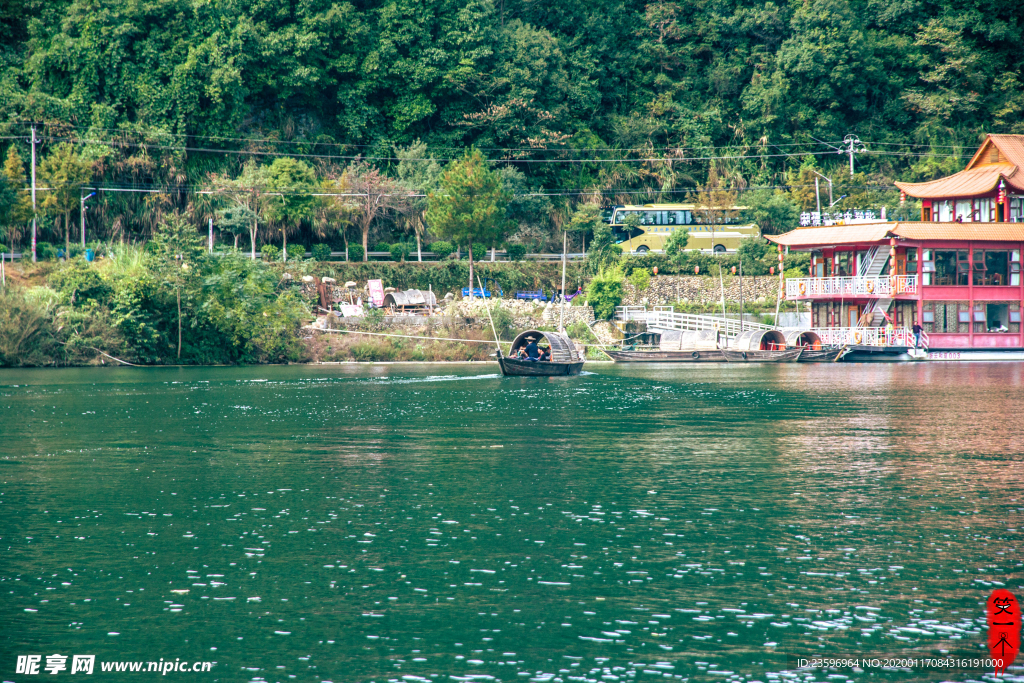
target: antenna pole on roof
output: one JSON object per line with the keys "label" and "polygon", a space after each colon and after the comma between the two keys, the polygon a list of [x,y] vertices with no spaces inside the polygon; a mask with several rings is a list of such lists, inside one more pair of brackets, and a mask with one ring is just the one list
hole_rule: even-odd
{"label": "antenna pole on roof", "polygon": [[[494,337],[499,358],[501,357],[501,350],[500,345],[494,324],[486,297],[484,297],[485,308],[486,308]],[[482,296],[484,293],[484,288],[478,273],[477,275],[478,283],[480,287]]]}

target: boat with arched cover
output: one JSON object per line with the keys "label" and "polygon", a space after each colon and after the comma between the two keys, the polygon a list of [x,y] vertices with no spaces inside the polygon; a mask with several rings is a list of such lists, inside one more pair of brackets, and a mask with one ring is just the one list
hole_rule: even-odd
{"label": "boat with arched cover", "polygon": [[728,349],[723,349],[723,354],[728,362],[795,362],[804,351],[804,347],[788,348],[784,334],[778,330],[759,330],[742,331],[735,339],[730,341]]}
{"label": "boat with arched cover", "polygon": [[[502,356],[499,349],[498,358],[503,376],[556,376],[580,375],[584,362],[572,341],[565,334],[535,330],[528,330],[519,334],[512,343],[509,357]],[[539,349],[550,354],[550,360],[531,360],[517,357],[532,342],[536,342]],[[547,346],[542,345],[546,342]]]}

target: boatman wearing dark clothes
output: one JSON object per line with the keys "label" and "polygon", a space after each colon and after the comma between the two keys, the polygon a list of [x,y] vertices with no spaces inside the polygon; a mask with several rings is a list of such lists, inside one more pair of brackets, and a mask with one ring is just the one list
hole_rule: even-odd
{"label": "boatman wearing dark clothes", "polygon": [[539,348],[534,337],[528,337],[527,339],[528,343],[525,348],[527,356],[527,360],[537,361],[539,358]]}

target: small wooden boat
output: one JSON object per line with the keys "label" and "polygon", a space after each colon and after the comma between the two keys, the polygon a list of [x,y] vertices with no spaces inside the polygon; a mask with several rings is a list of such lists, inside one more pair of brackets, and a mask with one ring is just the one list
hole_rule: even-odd
{"label": "small wooden boat", "polygon": [[[579,375],[582,370],[584,363],[572,341],[564,334],[534,330],[528,330],[518,335],[513,342],[509,357],[504,357],[499,350],[498,361],[504,376],[566,376]],[[517,358],[519,350],[527,346],[531,339],[540,342],[546,339],[550,353],[550,360],[526,360]]]}
{"label": "small wooden boat", "polygon": [[775,350],[758,350],[726,349],[721,351],[728,362],[796,362],[804,351],[804,347],[798,347],[793,349]]}
{"label": "small wooden boat", "polygon": [[814,349],[809,347],[804,347],[803,353],[799,356],[798,361],[802,363],[813,362],[834,362],[842,354],[845,349],[841,346],[832,346],[818,349]]}
{"label": "small wooden boat", "polygon": [[659,362],[663,363],[670,362],[674,363],[687,362],[727,362],[721,350],[717,349],[685,350],[658,350],[608,350],[604,352],[616,362]]}

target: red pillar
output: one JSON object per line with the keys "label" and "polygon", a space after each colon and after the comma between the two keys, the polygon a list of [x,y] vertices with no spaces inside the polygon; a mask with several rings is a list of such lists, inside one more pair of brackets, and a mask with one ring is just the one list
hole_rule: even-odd
{"label": "red pillar", "polygon": [[974,249],[973,243],[969,243],[969,258],[968,287],[968,300],[969,320],[968,325],[969,343],[969,347],[973,348],[974,309],[973,290],[974,257],[973,253]]}

